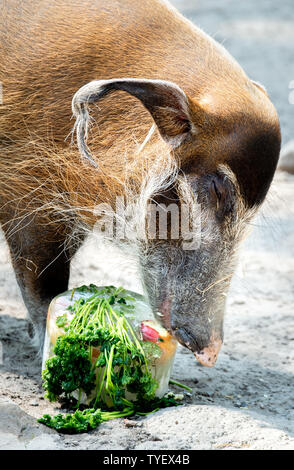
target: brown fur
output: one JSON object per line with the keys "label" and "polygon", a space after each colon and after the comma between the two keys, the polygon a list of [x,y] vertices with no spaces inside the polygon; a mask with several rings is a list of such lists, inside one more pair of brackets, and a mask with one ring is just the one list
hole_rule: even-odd
{"label": "brown fur", "polygon": [[[42,176],[43,160],[37,170],[36,179],[31,178],[31,165],[36,168],[36,161],[44,158],[51,153],[57,155],[50,171],[51,179],[54,174],[54,183],[77,196],[75,177],[76,171],[81,186],[80,160],[74,149],[69,149],[69,141],[64,141],[72,130],[71,111],[71,99],[77,89],[92,79],[124,76],[167,79],[180,85],[197,104],[195,120],[202,130],[195,147],[181,150],[189,162],[198,166],[201,155],[206,167],[216,165],[217,161],[214,155],[222,162],[226,161],[228,149],[219,154],[218,149],[219,142],[232,125],[238,126],[238,115],[246,111],[249,125],[245,130],[249,135],[258,118],[268,126],[278,126],[276,115],[270,102],[261,91],[253,85],[237,63],[220,46],[178,14],[166,8],[158,1],[137,2],[130,0],[107,2],[80,1],[76,2],[67,1],[39,2],[29,0],[25,2],[3,1],[8,13],[1,16],[6,24],[2,27],[0,57],[0,79],[3,84],[4,102],[0,109],[1,174],[5,177],[5,187],[14,188],[16,197],[46,180],[49,167]],[[138,143],[143,141],[152,123],[150,116],[137,99],[119,92],[99,103],[99,111],[94,113],[95,131],[90,146],[104,171],[105,194],[101,193],[101,173],[89,168],[85,182],[89,199],[86,205],[93,205],[92,194],[101,194],[101,200],[108,198],[115,180],[120,179],[125,162],[121,155],[126,153],[129,162],[136,158],[135,150]],[[199,122],[198,106],[211,116],[208,124]],[[29,177],[23,179],[24,188],[21,188],[23,170],[26,165]],[[18,168],[17,181],[13,178],[15,164]],[[137,170],[132,166],[132,179]],[[37,10],[41,12],[39,17],[33,13]],[[85,205],[78,200],[74,204]],[[44,157],[42,148],[46,149]]]}
{"label": "brown fur", "polygon": [[[219,164],[228,164],[236,176],[245,205],[253,207],[262,201],[270,183],[276,164],[276,157],[267,158],[271,151],[276,155],[279,147],[280,133],[278,119],[274,108],[263,89],[253,84],[233,58],[217,43],[174,10],[158,0],[137,1],[133,0],[78,0],[40,0],[1,0],[0,5],[3,13],[0,19],[0,80],[3,85],[3,103],[0,107],[0,174],[1,220],[8,239],[20,284],[28,284],[27,297],[32,296],[36,286],[36,276],[40,275],[56,251],[46,257],[40,254],[30,226],[43,227],[47,234],[42,253],[47,250],[51,239],[62,247],[68,237],[73,237],[77,226],[94,226],[93,207],[100,202],[108,202],[114,206],[115,195],[124,195],[127,188],[139,195],[143,176],[160,158],[164,167],[167,155],[176,160],[184,172],[192,178],[215,172]],[[107,79],[125,77],[168,80],[177,84],[187,94],[191,118],[196,130],[195,139],[188,139],[174,153],[156,131],[142,151],[138,150],[153,123],[151,116],[138,99],[121,91],[113,92],[91,108],[92,127],[87,144],[100,167],[94,168],[82,161],[75,145],[70,145],[72,127],[71,100],[76,91],[91,80]],[[33,273],[17,261],[17,257],[28,259],[37,267]],[[40,296],[46,300],[59,291],[60,286]],[[71,254],[67,249],[66,261]],[[252,142],[252,151],[247,155]],[[28,235],[17,235],[18,231]]]}

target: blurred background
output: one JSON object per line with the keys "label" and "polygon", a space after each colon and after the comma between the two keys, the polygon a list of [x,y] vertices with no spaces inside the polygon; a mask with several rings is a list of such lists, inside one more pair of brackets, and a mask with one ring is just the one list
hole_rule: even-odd
{"label": "blurred background", "polygon": [[248,0],[244,1],[232,0],[171,0],[172,4],[188,18],[223,45],[241,65],[250,78],[263,84],[266,88],[272,100],[278,111],[281,123],[283,144],[294,138],[294,104],[289,104],[290,83],[294,78],[294,0],[282,0],[278,2],[274,0]]}

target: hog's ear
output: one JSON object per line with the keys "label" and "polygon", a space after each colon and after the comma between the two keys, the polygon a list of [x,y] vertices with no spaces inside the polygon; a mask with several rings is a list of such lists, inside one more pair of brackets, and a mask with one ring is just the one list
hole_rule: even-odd
{"label": "hog's ear", "polygon": [[163,139],[174,148],[178,147],[194,129],[190,114],[191,108],[193,104],[183,90],[174,83],[160,80],[137,79],[131,78],[116,79],[93,81],[80,88],[73,97],[72,106],[73,113],[76,118],[75,128],[77,132],[77,141],[81,154],[91,162],[95,167],[97,165],[92,158],[86,145],[88,120],[89,116],[87,108],[88,104],[96,102],[108,94],[116,90],[122,90],[134,96],[139,99],[152,116]]}

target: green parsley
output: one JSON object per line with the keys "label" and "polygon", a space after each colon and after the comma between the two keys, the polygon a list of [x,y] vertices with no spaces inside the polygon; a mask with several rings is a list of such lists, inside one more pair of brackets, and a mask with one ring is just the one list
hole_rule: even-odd
{"label": "green parsley", "polygon": [[[147,414],[160,408],[180,404],[172,397],[157,398],[155,394],[158,384],[150,372],[150,366],[155,357],[160,357],[161,351],[157,344],[139,341],[128,319],[134,314],[134,300],[124,289],[111,286],[100,288],[92,285],[76,288],[72,295],[76,292],[82,295],[68,309],[74,315],[69,323],[65,314],[57,317],[56,325],[65,329],[65,334],[58,337],[54,349],[54,355],[47,360],[43,374],[45,396],[51,401],[72,398],[72,392],[76,393],[78,397],[74,413],[59,414],[53,418],[46,414],[38,421],[61,432],[76,433],[85,432],[98,427],[101,422],[111,419],[136,414]],[[81,410],[81,397],[84,393],[90,401],[89,409]],[[98,358],[93,358],[93,348],[99,348]],[[126,392],[134,394],[135,399],[131,401],[126,397]]]}

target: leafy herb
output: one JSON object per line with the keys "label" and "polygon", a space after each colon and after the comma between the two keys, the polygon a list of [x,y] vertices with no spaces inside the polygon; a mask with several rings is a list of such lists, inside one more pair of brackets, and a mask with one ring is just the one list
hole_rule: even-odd
{"label": "leafy herb", "polygon": [[[180,404],[172,397],[155,398],[155,394],[158,384],[151,374],[149,367],[156,356],[160,358],[161,350],[157,344],[139,341],[127,318],[134,311],[133,298],[127,295],[124,289],[111,286],[99,288],[91,284],[88,288],[86,285],[74,290],[83,295],[68,308],[74,315],[69,324],[65,314],[57,318],[56,324],[60,327],[65,327],[65,334],[57,339],[53,352],[54,356],[47,360],[43,376],[46,397],[51,401],[56,401],[62,398],[70,398],[74,391],[78,397],[75,412],[65,415],[59,414],[53,418],[46,414],[39,421],[59,431],[77,433],[95,429],[102,421],[138,413],[150,413],[160,408]],[[83,411],[79,410],[82,392],[91,400],[90,408]],[[135,394],[137,400],[131,401],[126,398],[126,391]],[[97,350],[93,356],[93,348]]]}
{"label": "leafy herb", "polygon": [[68,318],[67,318],[66,314],[64,314],[59,316],[58,316],[56,320],[56,323],[59,328],[62,328],[66,326],[68,322]]}
{"label": "leafy herb", "polygon": [[87,409],[83,411],[77,410],[72,414],[58,414],[52,418],[50,415],[46,414],[38,420],[39,422],[57,430],[62,431],[66,433],[76,433],[85,432],[97,428],[102,421],[101,410]]}

